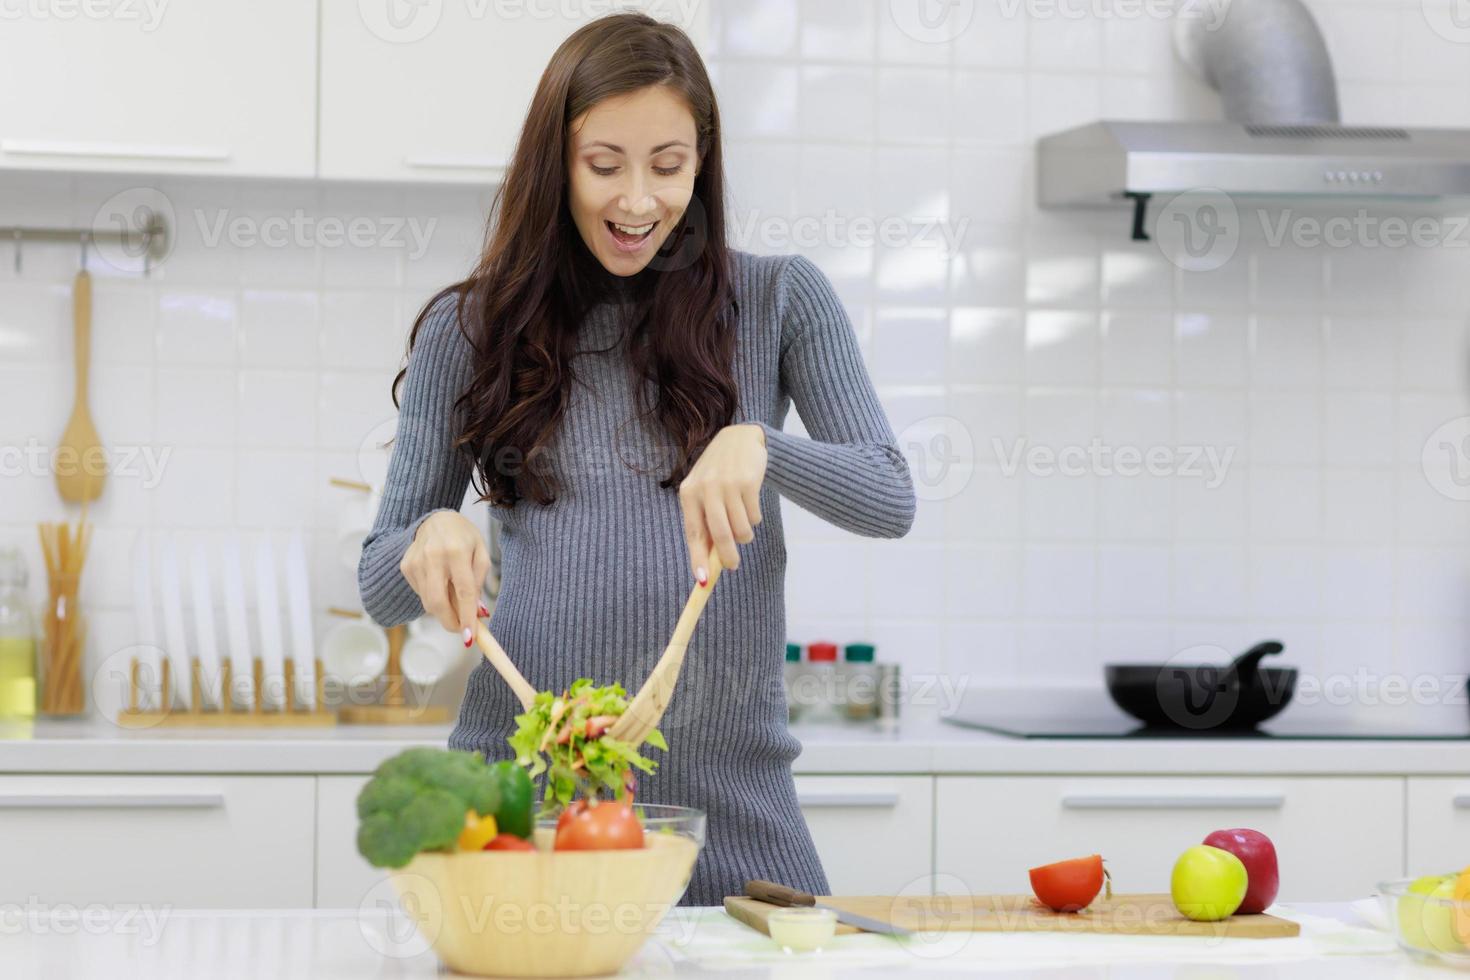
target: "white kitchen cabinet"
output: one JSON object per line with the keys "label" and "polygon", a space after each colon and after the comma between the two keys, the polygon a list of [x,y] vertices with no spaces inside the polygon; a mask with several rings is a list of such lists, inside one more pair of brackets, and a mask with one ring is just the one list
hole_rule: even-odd
{"label": "white kitchen cabinet", "polygon": [[[329,178],[482,183],[502,177],[536,86],[553,52],[578,26],[609,8],[598,5],[579,6],[529,0],[525,3],[363,4],[353,0],[322,0],[320,175]],[[617,5],[647,9],[656,18],[678,22],[698,45],[708,33],[709,4],[672,4],[652,0]],[[690,11],[688,23],[677,20],[686,6]]]}
{"label": "white kitchen cabinet", "polygon": [[1407,791],[1406,864],[1405,875],[1413,877],[1456,871],[1470,864],[1470,778],[1442,777],[1409,777]]}
{"label": "white kitchen cabinet", "polygon": [[300,908],[312,905],[313,778],[309,776],[204,776],[18,775],[0,777],[0,903],[145,904],[189,908]]}
{"label": "white kitchen cabinet", "polygon": [[355,806],[356,797],[371,776],[318,776],[316,808],[317,833],[316,866],[316,908],[357,908],[389,893],[382,888],[388,872],[370,866],[356,850],[356,833],[358,822]]}
{"label": "white kitchen cabinet", "polygon": [[834,895],[928,894],[932,855],[934,806],[932,778],[927,776],[802,776],[795,779],[800,804]]}
{"label": "white kitchen cabinet", "polygon": [[317,5],[296,0],[214,0],[208,3],[101,5],[102,16],[87,13],[91,5],[30,5],[40,15],[0,17],[0,168],[167,173],[312,176],[315,166]]}
{"label": "white kitchen cabinet", "polygon": [[1179,853],[1218,828],[1249,827],[1269,835],[1278,849],[1282,901],[1343,900],[1369,895],[1378,881],[1401,875],[1405,780],[1389,777],[1193,778],[1165,777],[939,777],[937,786],[936,872],[956,876],[976,893],[1025,892],[1029,867],[1098,852],[1107,860],[1115,890],[1126,892],[1167,892],[1171,868]]}

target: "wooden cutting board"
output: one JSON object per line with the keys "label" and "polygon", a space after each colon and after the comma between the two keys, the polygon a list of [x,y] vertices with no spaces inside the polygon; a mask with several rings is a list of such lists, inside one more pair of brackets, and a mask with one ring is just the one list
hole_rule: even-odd
{"label": "wooden cutting board", "polygon": [[[818,902],[916,931],[1024,932],[1049,931],[1096,934],[1198,936],[1216,938],[1280,938],[1297,936],[1301,930],[1297,923],[1265,914],[1233,916],[1220,922],[1197,922],[1180,915],[1167,894],[1116,894],[1110,899],[1100,899],[1082,913],[1056,913],[1039,905],[1031,895],[819,897]],[[780,907],[745,897],[726,897],[724,903],[727,914],[769,936],[766,918]],[[856,928],[839,922],[838,933],[859,932]]]}

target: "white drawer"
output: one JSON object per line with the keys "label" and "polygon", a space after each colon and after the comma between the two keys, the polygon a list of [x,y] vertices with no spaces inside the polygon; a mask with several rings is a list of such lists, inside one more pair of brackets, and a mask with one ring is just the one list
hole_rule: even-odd
{"label": "white drawer", "polygon": [[310,908],[313,900],[313,779],[308,776],[0,776],[0,902],[137,904],[217,908]]}
{"label": "white drawer", "polygon": [[[355,805],[356,797],[371,776],[344,775],[317,777],[317,795],[316,906],[320,908],[358,908],[368,897],[374,886],[384,881],[388,872],[370,866],[356,850],[356,833],[358,822]],[[387,892],[374,892],[374,899]]]}
{"label": "white drawer", "polygon": [[1470,779],[1450,777],[1410,777],[1408,781],[1406,876],[1446,873],[1459,870],[1470,862]]}
{"label": "white drawer", "polygon": [[918,888],[927,893],[932,860],[933,778],[926,776],[880,777],[797,776],[795,780],[799,800],[832,889],[836,895],[885,895]]}
{"label": "white drawer", "polygon": [[940,777],[937,790],[936,870],[956,876],[976,892],[1022,893],[1029,889],[1027,870],[1033,866],[1100,852],[1107,862],[1115,890],[1126,892],[1164,892],[1177,854],[1219,828],[1248,827],[1265,833],[1275,842],[1281,869],[1281,901],[1342,900],[1368,896],[1380,880],[1398,875],[1403,862],[1404,782],[1398,778],[1284,778]]}

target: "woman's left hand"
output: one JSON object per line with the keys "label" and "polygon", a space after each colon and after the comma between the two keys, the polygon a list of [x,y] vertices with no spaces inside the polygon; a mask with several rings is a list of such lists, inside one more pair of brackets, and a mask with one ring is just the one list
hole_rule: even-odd
{"label": "woman's left hand", "polygon": [[764,432],[758,424],[745,423],[725,427],[716,434],[680,485],[679,494],[692,569],[697,581],[707,581],[708,556],[712,550],[718,551],[722,567],[731,570],[738,568],[739,556],[736,545],[750,542],[753,538],[753,528],[761,522],[759,495],[767,466],[767,454]]}

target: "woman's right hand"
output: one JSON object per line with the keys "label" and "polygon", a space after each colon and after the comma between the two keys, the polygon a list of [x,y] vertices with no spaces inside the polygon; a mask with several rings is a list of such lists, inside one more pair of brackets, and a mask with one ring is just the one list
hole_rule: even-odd
{"label": "woman's right hand", "polygon": [[427,614],[434,616],[447,631],[460,633],[466,647],[472,646],[477,616],[486,614],[480,603],[480,593],[490,565],[488,550],[478,528],[462,514],[452,511],[442,511],[433,514],[420,525],[400,564],[400,570],[410,586],[419,597]]}

